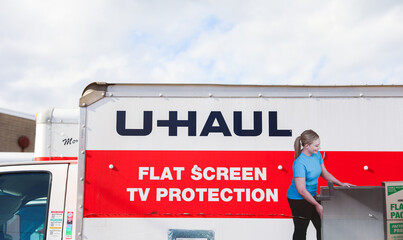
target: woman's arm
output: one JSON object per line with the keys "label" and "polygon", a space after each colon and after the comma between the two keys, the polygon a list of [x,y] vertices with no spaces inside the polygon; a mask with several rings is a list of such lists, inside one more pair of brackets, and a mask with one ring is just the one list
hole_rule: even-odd
{"label": "woman's arm", "polygon": [[328,172],[324,164],[322,162],[321,167],[322,171],[321,175],[326,181],[330,181],[339,186],[343,186],[347,187],[354,186],[354,185],[347,183],[345,183],[341,182],[337,179],[331,174]]}
{"label": "woman's arm", "polygon": [[315,206],[316,210],[321,218],[322,218],[323,210],[323,208],[307,190],[306,187],[306,179],[302,177],[295,177],[294,179],[297,191],[304,199],[310,203]]}

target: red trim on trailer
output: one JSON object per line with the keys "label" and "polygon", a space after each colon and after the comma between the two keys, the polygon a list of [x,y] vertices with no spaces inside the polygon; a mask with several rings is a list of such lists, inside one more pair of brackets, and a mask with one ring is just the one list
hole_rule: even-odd
{"label": "red trim on trailer", "polygon": [[66,161],[73,160],[77,161],[79,159],[76,157],[36,157],[35,156],[34,161]]}

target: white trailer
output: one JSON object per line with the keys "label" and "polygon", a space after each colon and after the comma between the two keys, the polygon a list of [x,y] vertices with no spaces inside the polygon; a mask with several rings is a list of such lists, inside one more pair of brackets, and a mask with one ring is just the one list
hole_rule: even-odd
{"label": "white trailer", "polygon": [[[363,186],[381,186],[381,182],[402,180],[403,158],[403,86],[261,86],[215,85],[119,84],[94,83],[85,88],[80,103],[78,165],[71,161],[46,161],[34,164],[5,165],[0,167],[0,178],[11,184],[0,184],[0,201],[10,207],[0,215],[0,227],[4,236],[17,236],[12,239],[25,239],[43,236],[47,239],[136,239],[167,240],[232,239],[291,239],[293,224],[285,193],[292,180],[293,141],[304,129],[314,129],[321,136],[323,156],[327,169],[341,180]],[[23,226],[24,208],[42,202],[42,218],[24,234],[10,230]],[[32,184],[37,181],[43,184],[18,186],[10,183],[19,177]],[[315,235],[311,228],[307,239],[314,239]],[[46,188],[31,190],[46,184]],[[327,185],[322,180],[319,185]]]}
{"label": "white trailer", "polygon": [[78,129],[79,119],[79,109],[71,109],[49,108],[50,109],[45,109],[36,115],[36,131],[35,142],[36,140],[34,155],[35,161],[71,160],[77,160],[78,152],[78,145],[79,133]]}

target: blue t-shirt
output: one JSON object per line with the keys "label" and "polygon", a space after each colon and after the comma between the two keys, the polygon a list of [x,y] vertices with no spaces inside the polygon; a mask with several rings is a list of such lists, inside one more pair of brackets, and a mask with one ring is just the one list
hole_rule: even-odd
{"label": "blue t-shirt", "polygon": [[288,199],[304,199],[297,191],[294,179],[297,177],[301,177],[305,178],[306,182],[306,188],[309,193],[314,197],[317,193],[318,179],[322,172],[321,168],[321,164],[323,164],[323,160],[321,154],[319,153],[313,154],[309,157],[302,153],[300,155],[293,163],[293,170],[294,174],[291,185],[288,190],[287,195]]}

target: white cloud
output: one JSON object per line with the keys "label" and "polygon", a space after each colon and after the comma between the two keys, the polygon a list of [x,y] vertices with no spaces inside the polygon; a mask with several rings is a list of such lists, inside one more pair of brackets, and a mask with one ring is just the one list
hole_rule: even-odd
{"label": "white cloud", "polygon": [[32,113],[49,106],[75,107],[82,90],[89,83],[95,81],[118,82],[221,83],[250,84],[403,84],[403,49],[400,42],[403,37],[403,2],[396,0],[377,1],[373,0],[287,1],[183,1],[176,0],[162,1],[153,0],[146,1],[58,1],[0,1],[0,107]]}

